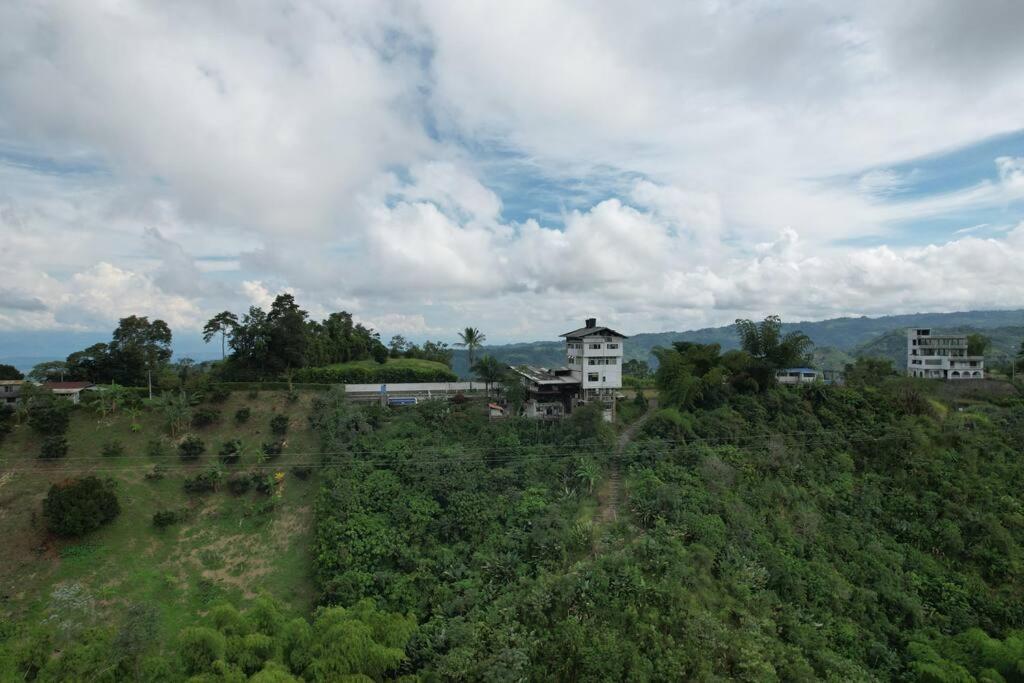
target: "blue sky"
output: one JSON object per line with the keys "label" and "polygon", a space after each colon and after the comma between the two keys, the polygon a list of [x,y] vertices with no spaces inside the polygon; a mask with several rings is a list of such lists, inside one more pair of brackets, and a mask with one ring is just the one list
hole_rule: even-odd
{"label": "blue sky", "polygon": [[99,5],[48,0],[0,7],[0,327],[5,335],[105,333],[125,314],[163,317],[187,340],[218,310],[266,306],[279,291],[292,291],[315,318],[343,309],[388,335],[452,340],[460,327],[476,324],[495,342],[548,339],[591,314],[628,332],[702,327],[775,312],[789,319],[1020,306],[1024,296],[1024,84],[1023,5],[992,2],[919,5],[870,2],[840,9],[829,3],[585,3],[561,0],[542,3],[312,2],[288,9],[273,0],[231,5]]}

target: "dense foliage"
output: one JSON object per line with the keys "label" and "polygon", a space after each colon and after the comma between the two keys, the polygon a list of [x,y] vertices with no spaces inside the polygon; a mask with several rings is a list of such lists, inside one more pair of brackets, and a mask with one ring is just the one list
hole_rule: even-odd
{"label": "dense foliage", "polygon": [[[386,419],[323,397],[314,421],[325,435],[325,450],[351,452],[325,485],[318,506],[317,570],[325,602],[347,604],[371,596],[390,610],[414,612],[420,625],[407,646],[408,668],[445,679],[678,680],[730,677],[743,680],[917,678],[960,667],[974,675],[1016,667],[1014,630],[1024,626],[1024,522],[1017,492],[1024,476],[1018,457],[1024,445],[1024,407],[1018,399],[949,413],[930,394],[931,387],[881,375],[872,385],[760,389],[735,387],[726,372],[712,399],[665,408],[619,462],[626,474],[628,523],[600,528],[584,514],[589,462],[608,464],[610,451],[598,421],[549,426],[513,421],[490,425],[460,408],[431,403]],[[969,631],[1007,644],[1006,666],[956,648]],[[710,367],[721,367],[721,356],[704,349]]]}
{"label": "dense foliage", "polygon": [[406,382],[452,382],[459,378],[445,366],[432,364],[410,365],[394,363],[382,365],[367,366],[354,364],[304,368],[295,373],[296,380],[302,382],[328,384],[401,383]]}
{"label": "dense foliage", "polygon": [[43,515],[51,532],[61,536],[80,536],[113,520],[121,512],[115,491],[115,485],[111,480],[104,481],[92,476],[79,479],[73,479],[52,485],[43,503]]}

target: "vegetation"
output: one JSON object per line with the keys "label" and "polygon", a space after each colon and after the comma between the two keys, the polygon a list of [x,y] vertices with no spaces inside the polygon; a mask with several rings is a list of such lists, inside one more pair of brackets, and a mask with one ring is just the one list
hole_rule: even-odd
{"label": "vegetation", "polygon": [[81,536],[113,520],[121,511],[115,491],[115,484],[111,481],[102,481],[95,477],[78,478],[52,485],[43,503],[43,515],[51,532],[61,536]]}
{"label": "vegetation", "polygon": [[469,365],[472,370],[475,364],[475,352],[481,348],[487,337],[476,328],[472,327],[466,327],[463,331],[459,332],[460,341],[456,343],[456,345],[467,349]]}
{"label": "vegetation", "polygon": [[372,361],[357,361],[322,367],[303,368],[294,375],[299,382],[332,384],[391,383],[410,382],[448,382],[457,380],[457,376],[446,366],[435,361],[416,359],[401,358],[388,360],[382,365]]}

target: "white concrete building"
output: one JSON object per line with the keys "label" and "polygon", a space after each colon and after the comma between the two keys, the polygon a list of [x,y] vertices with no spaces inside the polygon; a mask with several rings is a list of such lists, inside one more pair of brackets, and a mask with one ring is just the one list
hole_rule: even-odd
{"label": "white concrete building", "polygon": [[915,377],[956,380],[965,379],[984,379],[984,356],[968,356],[968,343],[966,335],[953,335],[933,334],[929,328],[912,328],[907,330],[907,370],[909,375]]}
{"label": "white concrete building", "polygon": [[820,380],[820,373],[816,370],[812,368],[785,368],[776,372],[776,379],[779,384],[786,385],[812,384]]}
{"label": "white concrete building", "polygon": [[559,335],[566,339],[567,365],[573,376],[581,385],[581,398],[585,401],[600,398],[613,398],[622,387],[623,342],[627,337],[607,327],[598,327],[595,318],[586,319],[584,327]]}

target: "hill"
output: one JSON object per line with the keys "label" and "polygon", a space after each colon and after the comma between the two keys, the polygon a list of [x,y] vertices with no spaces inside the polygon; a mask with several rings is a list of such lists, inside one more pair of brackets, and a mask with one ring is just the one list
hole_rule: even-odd
{"label": "hill", "polygon": [[[844,352],[850,356],[859,354],[861,348],[870,348],[869,343],[886,334],[912,327],[928,327],[950,330],[984,331],[998,329],[1008,333],[1011,328],[1024,328],[1024,309],[1003,311],[974,311],[947,313],[925,313],[874,317],[844,317],[818,321],[784,322],[783,333],[801,330],[812,339],[817,347],[830,347],[819,367],[840,368],[847,357],[836,352]],[[625,346],[625,359],[642,359],[654,366],[657,362],[650,351],[657,346],[668,347],[673,341],[688,341],[707,344],[716,342],[725,350],[736,348],[738,344],[734,326],[726,326],[679,332],[643,333],[632,335]],[[528,364],[544,366],[564,364],[564,344],[559,341],[539,341],[537,342],[487,346],[479,353],[487,353],[508,364]],[[461,378],[469,375],[465,350],[456,350],[453,360],[453,369]],[[996,348],[1003,349],[1006,344],[1001,340]],[[1018,348],[1022,337],[1018,335],[1016,344]]]}
{"label": "hill", "polygon": [[[315,598],[308,571],[312,517],[311,498],[317,487],[318,471],[314,468],[307,477],[297,476],[291,467],[309,461],[318,444],[306,420],[314,393],[236,392],[223,402],[195,405],[192,414],[212,410],[213,423],[192,430],[205,443],[206,451],[194,463],[181,460],[160,411],[145,408],[138,412],[122,410],[105,417],[84,406],[73,409],[67,433],[69,452],[65,457],[47,462],[38,458],[43,438],[27,425],[17,426],[0,444],[0,535],[4,540],[4,561],[0,563],[0,608],[8,617],[36,622],[48,616],[97,624],[119,620],[132,605],[159,604],[158,635],[168,640],[198,611],[221,599],[244,604],[265,590],[296,609],[307,609]],[[40,516],[41,502],[51,484],[86,474],[114,478],[122,513],[111,523],[79,540],[57,538],[47,532]],[[182,490],[185,479],[214,470],[223,476],[217,491],[191,494]],[[236,473],[266,482],[266,494],[253,488],[237,495],[226,489],[227,478]],[[241,459],[235,464],[221,465],[217,450],[232,438],[241,440]],[[163,530],[150,523],[157,511],[174,511],[182,521]],[[261,445],[284,438],[284,453],[270,461],[261,457]],[[288,418],[287,434],[281,438],[271,433],[270,419],[282,415]],[[117,443],[124,453],[104,455],[104,448]],[[234,415],[248,409],[249,419],[239,423]],[[75,612],[68,601],[89,610],[89,614]]]}

